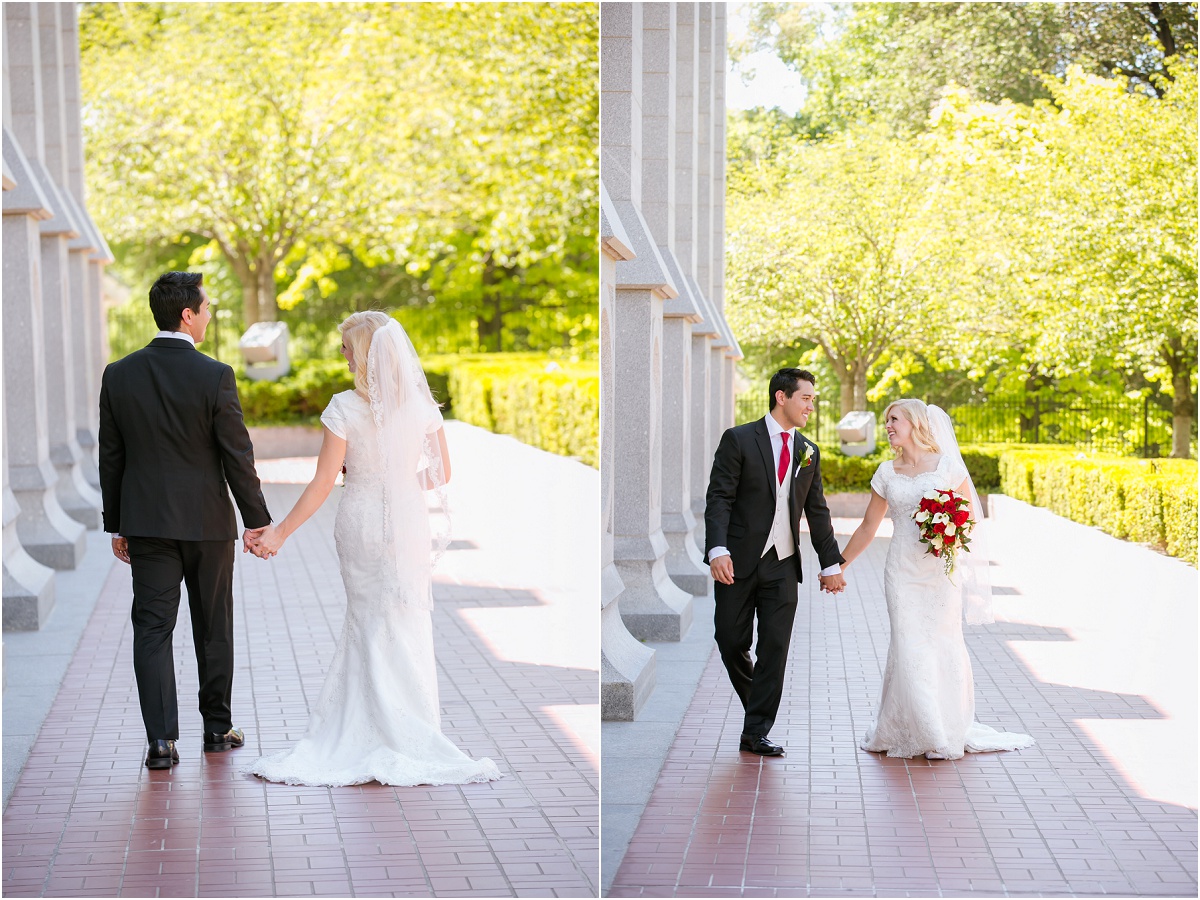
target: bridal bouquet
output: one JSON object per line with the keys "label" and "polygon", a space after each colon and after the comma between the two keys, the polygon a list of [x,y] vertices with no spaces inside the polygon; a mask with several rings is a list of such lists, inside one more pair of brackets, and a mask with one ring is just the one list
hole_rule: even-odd
{"label": "bridal bouquet", "polygon": [[976,523],[968,511],[969,499],[950,490],[931,490],[926,492],[912,516],[918,527],[920,540],[929,546],[928,552],[944,561],[944,569],[947,576],[951,575],[955,568],[956,555],[960,548],[969,553],[970,533]]}

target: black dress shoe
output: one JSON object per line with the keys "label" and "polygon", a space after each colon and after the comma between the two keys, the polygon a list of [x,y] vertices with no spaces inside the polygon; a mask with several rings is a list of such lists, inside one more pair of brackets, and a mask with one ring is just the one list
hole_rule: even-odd
{"label": "black dress shoe", "polygon": [[782,746],[772,743],[764,735],[741,735],[739,751],[751,752],[763,756],[783,756],[785,751]]}
{"label": "black dress shoe", "polygon": [[179,762],[179,757],[175,741],[162,739],[150,742],[145,761],[146,767],[153,769],[168,769]]}
{"label": "black dress shoe", "polygon": [[244,742],[244,733],[239,729],[232,729],[225,733],[205,733],[203,748],[205,752],[222,752],[243,746]]}

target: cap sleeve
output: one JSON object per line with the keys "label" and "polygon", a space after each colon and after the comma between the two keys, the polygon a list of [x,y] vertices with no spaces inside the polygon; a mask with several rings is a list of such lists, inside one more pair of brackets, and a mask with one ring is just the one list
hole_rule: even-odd
{"label": "cap sleeve", "polygon": [[346,420],[339,395],[334,395],[321,416],[321,423],[339,438],[346,439]]}
{"label": "cap sleeve", "polygon": [[440,409],[431,397],[430,402],[426,404],[425,417],[425,434],[434,433],[443,426],[443,417]]}
{"label": "cap sleeve", "polygon": [[886,460],[880,463],[871,479],[870,485],[872,489],[879,495],[886,498],[886,486],[888,478],[888,473],[889,461]]}
{"label": "cap sleeve", "polygon": [[951,489],[956,490],[969,475],[969,473],[964,464],[957,459],[952,459],[948,461],[947,469],[947,473]]}

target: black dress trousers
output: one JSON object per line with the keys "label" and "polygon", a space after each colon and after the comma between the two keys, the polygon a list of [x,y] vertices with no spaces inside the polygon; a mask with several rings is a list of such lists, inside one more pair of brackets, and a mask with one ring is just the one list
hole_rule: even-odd
{"label": "black dress trousers", "polygon": [[[773,725],[781,702],[787,657],[798,600],[798,586],[795,560],[790,557],[781,561],[773,546],[759,561],[753,572],[745,578],[736,577],[732,585],[715,583],[715,636],[721,656],[733,686],[745,709],[743,733],[747,735],[768,735]],[[758,634],[755,650],[756,661],[752,662],[750,652],[756,615],[758,620]]]}
{"label": "black dress trousers", "polygon": [[179,739],[179,725],[172,638],[181,596],[181,581],[186,584],[199,677],[199,705],[205,732],[224,733],[232,729],[231,706],[233,659],[233,570],[236,546],[231,540],[193,541],[131,536],[128,541],[133,583],[132,623],[134,630],[134,665],[140,703],[148,740]]}

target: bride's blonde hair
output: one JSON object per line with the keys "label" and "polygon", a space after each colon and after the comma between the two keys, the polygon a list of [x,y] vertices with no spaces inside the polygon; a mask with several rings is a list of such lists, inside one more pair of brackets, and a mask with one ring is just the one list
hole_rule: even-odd
{"label": "bride's blonde hair", "polygon": [[[883,416],[885,423],[893,408],[912,425],[912,437],[914,444],[933,453],[940,453],[941,449],[934,438],[928,416],[926,404],[922,400],[909,398],[894,401],[888,405],[884,411]],[[903,454],[902,448],[898,453]]]}
{"label": "bride's blonde hair", "polygon": [[392,318],[385,313],[377,310],[369,310],[352,314],[339,325],[338,329],[351,353],[355,363],[354,381],[357,390],[365,396],[367,392],[367,365],[371,341],[375,331],[386,325]]}

